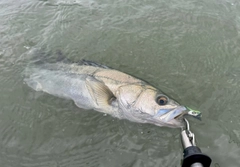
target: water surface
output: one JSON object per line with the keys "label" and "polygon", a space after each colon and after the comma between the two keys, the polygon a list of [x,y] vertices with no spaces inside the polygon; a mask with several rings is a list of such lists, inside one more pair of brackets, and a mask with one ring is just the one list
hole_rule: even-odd
{"label": "water surface", "polygon": [[0,5],[0,107],[0,167],[68,167],[97,166],[106,167],[110,166],[123,167],[179,167],[182,156],[182,150],[180,142],[179,129],[161,128],[153,125],[133,123],[126,120],[119,120],[94,111],[87,111],[77,108],[72,101],[58,98],[45,93],[32,91],[23,81],[23,70],[32,62],[31,56],[48,56],[55,62],[60,54],[75,62],[84,58],[104,64],[144,79],[159,88],[182,104],[201,111],[203,115],[202,121],[189,119],[193,131],[197,137],[198,145],[203,151],[213,159],[212,167],[227,166],[236,167],[240,166],[240,110],[240,40],[239,36],[240,28],[240,5],[238,1],[230,0],[134,0],[129,1],[123,0],[21,0],[1,0]]}

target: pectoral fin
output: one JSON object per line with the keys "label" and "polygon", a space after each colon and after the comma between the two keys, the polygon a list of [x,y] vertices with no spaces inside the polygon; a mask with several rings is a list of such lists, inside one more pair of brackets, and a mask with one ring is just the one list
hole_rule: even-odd
{"label": "pectoral fin", "polygon": [[88,77],[87,79],[86,77],[86,85],[89,92],[92,97],[95,101],[98,106],[98,107],[102,108],[109,107],[111,105],[111,101],[116,98],[115,97],[109,88],[102,82],[92,77]]}

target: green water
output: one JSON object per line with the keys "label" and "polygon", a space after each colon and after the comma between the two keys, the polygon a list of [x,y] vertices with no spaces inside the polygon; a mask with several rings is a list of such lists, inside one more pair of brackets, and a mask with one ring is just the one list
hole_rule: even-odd
{"label": "green water", "polygon": [[240,2],[232,0],[96,0],[0,0],[0,7],[0,141],[0,167],[7,167],[114,167],[180,167],[182,152],[179,133],[179,129],[161,128],[153,125],[133,123],[126,120],[119,120],[94,111],[87,111],[77,108],[72,101],[62,99],[40,92],[36,92],[29,88],[23,81],[23,72],[27,65],[32,63],[30,57],[34,55],[36,50],[41,50],[53,59],[60,54],[74,61],[85,59],[101,63],[144,79],[159,88],[182,104],[201,111],[203,115],[202,121],[189,119],[193,131],[197,138],[198,145],[202,151],[211,157],[213,167],[240,167],[240,35]]}

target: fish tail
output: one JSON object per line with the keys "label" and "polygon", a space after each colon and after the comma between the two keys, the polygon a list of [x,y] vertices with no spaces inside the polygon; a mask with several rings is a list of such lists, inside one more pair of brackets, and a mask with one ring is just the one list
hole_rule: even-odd
{"label": "fish tail", "polygon": [[29,78],[25,78],[24,81],[26,84],[34,90],[37,91],[41,91],[42,89],[42,87],[40,83],[33,79]]}

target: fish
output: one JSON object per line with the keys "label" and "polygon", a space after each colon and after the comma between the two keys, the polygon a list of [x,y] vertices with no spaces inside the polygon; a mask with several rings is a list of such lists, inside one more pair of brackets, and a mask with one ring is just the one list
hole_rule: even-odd
{"label": "fish", "polygon": [[191,115],[195,117],[199,117],[200,113],[199,111],[192,111],[188,108],[176,102],[161,91],[148,83],[136,77],[101,64],[86,60],[82,60],[81,63],[66,63],[62,62],[54,63],[46,63],[38,66],[28,67],[25,71],[25,77],[24,82],[35,91],[41,91],[57,97],[73,100],[77,107],[89,110],[94,110],[121,119],[126,119],[133,122],[153,124],[162,127],[179,128],[184,126],[183,116],[187,115]]}

